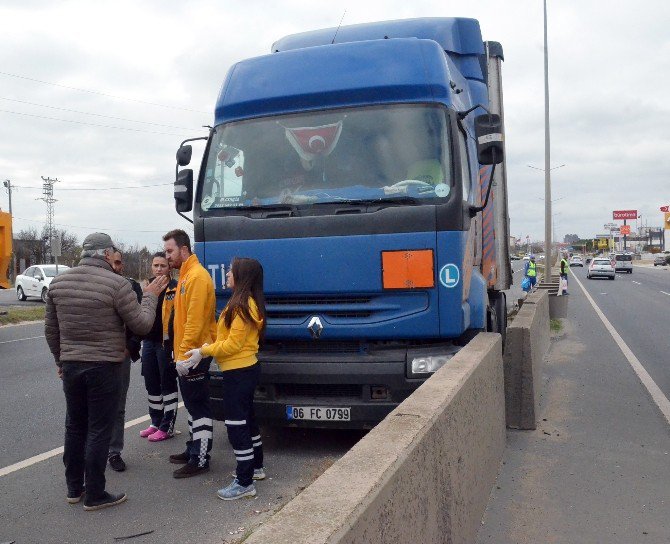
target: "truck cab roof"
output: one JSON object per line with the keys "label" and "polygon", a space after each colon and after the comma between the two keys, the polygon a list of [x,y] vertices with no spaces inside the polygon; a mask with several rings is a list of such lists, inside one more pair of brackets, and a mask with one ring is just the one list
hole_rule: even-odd
{"label": "truck cab roof", "polygon": [[326,29],[289,36],[274,43],[272,54],[241,61],[231,67],[220,92],[215,111],[215,124],[289,113],[390,103],[440,103],[458,110],[467,109],[477,103],[488,103],[482,60],[485,50],[477,20],[455,18],[427,18],[343,27],[338,30],[335,44],[331,44],[335,29]]}

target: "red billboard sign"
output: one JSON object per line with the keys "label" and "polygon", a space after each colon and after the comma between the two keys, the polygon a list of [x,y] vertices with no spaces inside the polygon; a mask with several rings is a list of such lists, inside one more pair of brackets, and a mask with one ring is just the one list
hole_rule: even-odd
{"label": "red billboard sign", "polygon": [[620,220],[637,219],[637,210],[614,210],[613,213],[613,220]]}

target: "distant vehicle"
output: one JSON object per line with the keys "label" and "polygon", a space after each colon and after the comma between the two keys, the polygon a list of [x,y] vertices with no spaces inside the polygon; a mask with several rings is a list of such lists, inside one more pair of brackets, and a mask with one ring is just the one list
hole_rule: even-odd
{"label": "distant vehicle", "polygon": [[530,260],[530,256],[531,255],[528,254],[524,255],[523,259],[524,261],[528,261]]}
{"label": "distant vehicle", "polygon": [[654,259],[654,266],[666,266],[667,264],[666,256],[664,255],[656,255]]}
{"label": "distant vehicle", "polygon": [[510,257],[511,260],[521,260],[521,257],[517,254],[511,254]]}
{"label": "distant vehicle", "polygon": [[592,261],[593,257],[591,256],[587,256],[585,262],[587,263],[585,264],[589,264]]}
{"label": "distant vehicle", "polygon": [[626,272],[630,274],[633,272],[632,255],[629,253],[618,253],[614,255],[615,261],[615,271],[619,271]]}
{"label": "distant vehicle", "polygon": [[[18,300],[24,301],[29,297],[34,297],[41,298],[46,304],[48,290],[50,283],[56,275],[56,265],[46,264],[48,265],[35,265],[28,268],[21,274],[16,277],[16,292]],[[58,275],[70,267],[62,265],[58,265]]]}
{"label": "distant vehicle", "polygon": [[583,267],[584,263],[582,257],[578,256],[574,256],[570,258],[569,265],[570,267],[577,266]]}
{"label": "distant vehicle", "polygon": [[591,279],[595,277],[606,277],[614,281],[616,275],[614,267],[609,258],[597,257],[592,260],[587,271],[587,278]]}

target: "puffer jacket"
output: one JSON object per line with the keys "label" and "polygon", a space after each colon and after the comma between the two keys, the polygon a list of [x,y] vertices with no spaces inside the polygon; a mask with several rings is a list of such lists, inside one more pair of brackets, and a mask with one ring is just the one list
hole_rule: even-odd
{"label": "puffer jacket", "polygon": [[152,327],[156,314],[157,296],[147,293],[139,304],[129,280],[115,273],[103,257],[82,258],[77,267],[69,269],[52,280],[48,294],[45,321],[45,338],[58,365],[64,362],[102,362],[119,363],[123,361],[126,344],[125,326],[140,336],[146,334]]}

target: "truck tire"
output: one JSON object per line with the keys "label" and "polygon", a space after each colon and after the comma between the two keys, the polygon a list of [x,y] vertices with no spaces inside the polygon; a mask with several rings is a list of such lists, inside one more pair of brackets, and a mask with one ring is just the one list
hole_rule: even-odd
{"label": "truck tire", "polygon": [[506,296],[505,293],[499,292],[489,294],[489,308],[487,312],[487,331],[501,334],[504,349],[506,340],[507,318]]}

